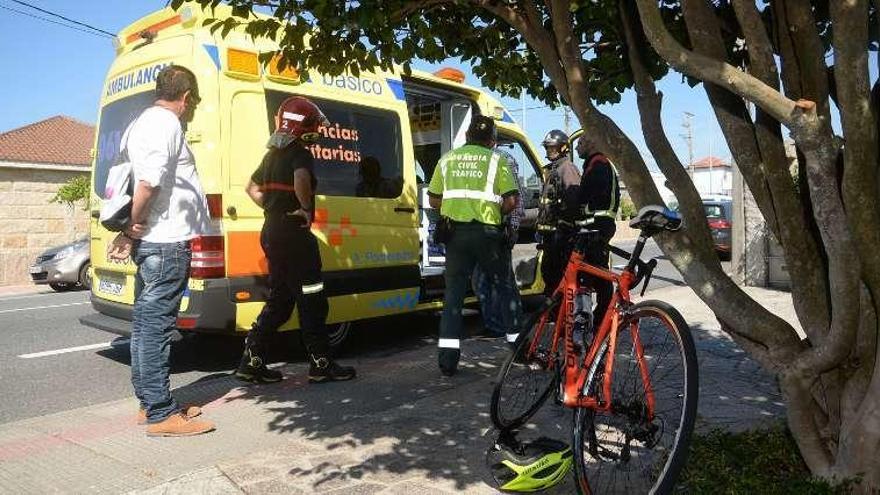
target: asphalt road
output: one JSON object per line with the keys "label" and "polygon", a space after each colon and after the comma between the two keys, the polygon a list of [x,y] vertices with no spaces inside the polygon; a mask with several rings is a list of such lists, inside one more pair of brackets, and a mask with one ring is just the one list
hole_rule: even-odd
{"label": "asphalt road", "polygon": [[[128,340],[78,323],[79,317],[92,312],[88,291],[63,293],[50,293],[4,297],[0,299],[0,395],[0,424],[131,396]],[[423,314],[361,323],[355,327],[340,356],[342,360],[372,355],[392,354],[410,346],[424,345],[426,338],[435,337],[438,323],[436,314]],[[237,366],[242,340],[232,337],[189,338],[172,346],[172,387],[179,387],[220,374],[228,374]],[[270,359],[274,361],[302,361],[305,356],[296,334],[281,335]],[[655,289],[672,284],[682,284],[680,277],[667,260],[660,259],[650,288]],[[663,255],[652,241],[643,254],[644,260]],[[479,318],[468,318],[471,332],[479,331]],[[636,242],[614,244],[630,251]],[[614,265],[622,265],[623,261],[616,258]]]}
{"label": "asphalt road", "polygon": [[[669,260],[665,256],[653,239],[649,239],[646,244],[641,256],[641,259],[646,262],[653,258],[658,258],[657,266],[653,272],[649,285],[648,290],[653,290],[672,285],[685,285],[680,275]],[[631,253],[636,245],[637,239],[620,242],[612,242],[611,244]],[[626,265],[627,260],[612,254],[611,266],[619,271]],[[641,291],[642,286],[638,286],[638,291]]]}
{"label": "asphalt road", "polygon": [[[131,396],[128,340],[106,332],[83,326],[78,321],[79,317],[92,312],[88,291],[0,297],[0,398],[0,424]],[[340,353],[341,360],[370,355],[392,354],[410,346],[424,345],[425,338],[436,337],[437,319],[433,313],[365,322],[356,326]],[[241,351],[242,339],[233,337],[198,337],[184,340],[172,346],[172,387],[176,388],[221,374],[230,374],[237,366]],[[269,358],[274,362],[305,361],[305,355],[296,333],[277,336],[278,342]]]}

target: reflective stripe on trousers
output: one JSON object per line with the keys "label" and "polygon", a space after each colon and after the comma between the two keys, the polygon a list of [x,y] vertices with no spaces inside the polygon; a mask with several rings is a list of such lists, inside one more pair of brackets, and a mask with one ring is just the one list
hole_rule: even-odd
{"label": "reflective stripe on trousers", "polygon": [[444,338],[440,338],[438,341],[438,348],[456,349],[460,349],[460,339]]}

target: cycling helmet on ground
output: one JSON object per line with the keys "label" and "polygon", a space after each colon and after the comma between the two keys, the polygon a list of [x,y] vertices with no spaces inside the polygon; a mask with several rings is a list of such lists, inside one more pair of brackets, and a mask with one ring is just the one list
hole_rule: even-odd
{"label": "cycling helmet on ground", "polygon": [[486,456],[487,465],[496,488],[503,491],[516,492],[532,492],[547,489],[561,482],[571,469],[573,460],[571,448],[563,442],[544,437],[535,440],[521,443],[510,439],[499,438],[488,450]]}

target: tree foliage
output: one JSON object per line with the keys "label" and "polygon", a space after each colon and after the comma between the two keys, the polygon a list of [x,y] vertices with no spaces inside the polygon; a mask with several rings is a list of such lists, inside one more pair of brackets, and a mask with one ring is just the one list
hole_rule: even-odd
{"label": "tree foliage", "polygon": [[[877,49],[878,19],[875,0],[581,0],[227,0],[197,0],[202,5],[230,4],[238,17],[220,19],[211,26],[223,34],[235,29],[278,39],[285,62],[331,74],[408,66],[415,57],[434,62],[460,56],[487,87],[514,97],[523,92],[551,105],[569,104],[592,142],[615,160],[637,206],[662,202],[641,153],[615,122],[598,110],[597,104],[618,101],[625,90],[635,90],[645,142],[676,196],[687,226],[683,232],[658,236],[657,241],[687,282],[711,309],[729,334],[778,379],[788,406],[788,424],[810,471],[821,477],[861,480],[860,490],[880,490],[880,373],[877,348],[880,287],[880,227],[880,179],[878,175],[878,86],[869,78],[869,54]],[[782,246],[792,279],[792,295],[798,318],[808,338],[803,341],[791,325],[760,306],[727,276],[715,256],[700,197],[665,134],[661,121],[662,96],[654,82],[672,70],[705,90],[735,160],[771,232]],[[783,140],[787,133],[794,139],[798,151],[796,181],[789,171]],[[843,135],[834,135],[832,114],[839,116]]]}
{"label": "tree foliage", "polygon": [[61,185],[56,193],[48,202],[66,204],[71,207],[80,202],[83,209],[87,209],[87,205],[86,201],[89,197],[90,183],[90,178],[86,175],[76,175],[67,181],[65,184]]}

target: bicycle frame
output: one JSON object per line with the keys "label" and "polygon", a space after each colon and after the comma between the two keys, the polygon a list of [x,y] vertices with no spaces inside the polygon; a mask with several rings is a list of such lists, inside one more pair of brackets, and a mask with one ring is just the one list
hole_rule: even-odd
{"label": "bicycle frame", "polygon": [[[620,320],[631,301],[630,291],[636,280],[635,268],[648,236],[641,235],[627,265],[620,274],[588,264],[578,249],[573,250],[561,281],[553,295],[561,294],[562,300],[556,319],[550,354],[556,355],[561,336],[564,337],[563,403],[567,407],[589,408],[602,412],[611,412],[611,387],[613,379],[613,366]],[[581,274],[588,275],[611,282],[615,287],[606,313],[595,334],[592,344],[583,361],[578,362],[574,348],[573,336],[575,296],[579,287],[578,278]],[[643,348],[636,325],[632,324],[630,329],[646,397],[648,419],[652,420],[654,416],[655,401]],[[605,378],[598,396],[581,394],[606,337],[609,341],[605,365]],[[529,354],[533,354],[541,335],[537,334],[530,345]],[[545,329],[549,312],[546,312],[539,321],[541,332]]]}

